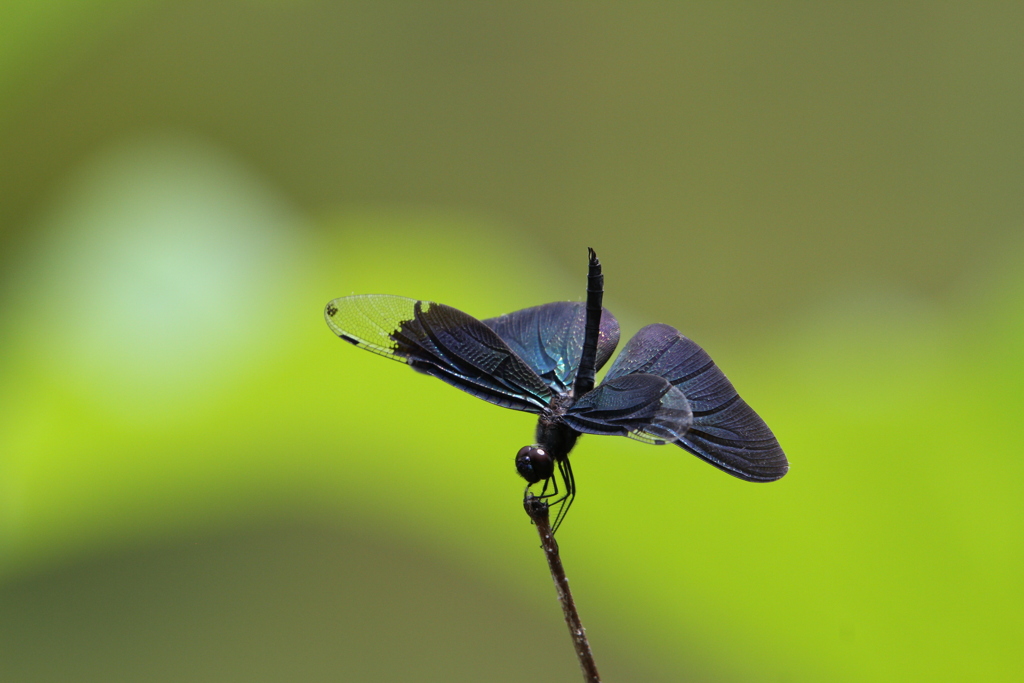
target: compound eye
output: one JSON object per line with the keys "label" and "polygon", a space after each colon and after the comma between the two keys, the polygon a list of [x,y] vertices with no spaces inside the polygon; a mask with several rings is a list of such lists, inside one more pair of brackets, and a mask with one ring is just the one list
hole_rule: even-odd
{"label": "compound eye", "polygon": [[554,466],[554,461],[544,448],[536,446],[524,446],[517,454],[515,461],[518,473],[531,484],[550,478],[553,474]]}

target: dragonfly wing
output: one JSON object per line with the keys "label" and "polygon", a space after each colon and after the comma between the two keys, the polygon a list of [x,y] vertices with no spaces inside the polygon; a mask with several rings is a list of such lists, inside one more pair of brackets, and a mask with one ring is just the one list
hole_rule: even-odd
{"label": "dragonfly wing", "polygon": [[342,339],[374,353],[406,363],[418,371],[431,375],[484,400],[504,407],[536,413],[541,412],[554,397],[552,390],[494,331],[477,319],[449,306],[432,302],[388,295],[357,295],[331,300],[325,310],[325,318],[331,329]]}
{"label": "dragonfly wing", "polygon": [[[486,319],[482,322],[492,329],[556,392],[565,393],[572,387],[581,357],[585,333],[585,302],[566,302],[550,303],[517,311],[498,317]],[[618,322],[609,311],[603,309],[599,336],[596,367],[600,369],[611,356],[620,339]]]}
{"label": "dragonfly wing", "polygon": [[563,419],[572,428],[585,433],[624,435],[654,444],[675,442],[687,433],[692,420],[692,412],[685,396],[666,379],[652,374],[635,373],[606,381],[582,397],[570,407]]}
{"label": "dragonfly wing", "polygon": [[732,384],[702,348],[669,325],[655,324],[643,328],[628,342],[611,367],[605,382],[638,373],[662,376],[685,396],[693,413],[689,429],[676,440],[681,447],[722,470],[747,481],[773,481],[785,475],[789,467],[787,458],[768,426],[738,394]]}

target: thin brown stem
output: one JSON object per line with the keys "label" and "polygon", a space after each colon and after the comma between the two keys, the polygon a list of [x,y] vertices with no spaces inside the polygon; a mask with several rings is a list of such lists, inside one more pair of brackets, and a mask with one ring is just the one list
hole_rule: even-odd
{"label": "thin brown stem", "polygon": [[537,528],[566,622],[570,632],[583,675],[585,683],[600,683],[600,679],[587,637],[574,602],[560,557],[558,547],[550,527],[548,508],[548,504],[541,499],[528,494],[524,501],[524,507]]}

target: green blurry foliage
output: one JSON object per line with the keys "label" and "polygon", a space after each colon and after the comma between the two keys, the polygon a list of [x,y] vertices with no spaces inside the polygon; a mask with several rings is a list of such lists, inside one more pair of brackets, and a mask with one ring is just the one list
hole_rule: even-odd
{"label": "green blurry foliage", "polygon": [[116,27],[123,25],[142,8],[152,3],[138,0],[111,0],[80,2],[73,0],[6,0],[0,7],[0,102],[6,102],[8,106],[0,108],[0,122],[9,110],[13,95],[32,91],[62,70],[69,61],[79,58]]}

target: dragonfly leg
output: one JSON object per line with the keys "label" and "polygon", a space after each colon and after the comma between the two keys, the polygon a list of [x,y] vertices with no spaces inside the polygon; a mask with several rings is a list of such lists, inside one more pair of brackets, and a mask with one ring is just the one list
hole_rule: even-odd
{"label": "dragonfly leg", "polygon": [[[574,500],[576,489],[574,477],[568,458],[562,458],[558,463],[558,472],[563,480],[565,487],[565,494],[560,498],[552,503],[559,506],[552,528],[553,535],[558,530]],[[555,485],[557,487],[557,481]]]}

